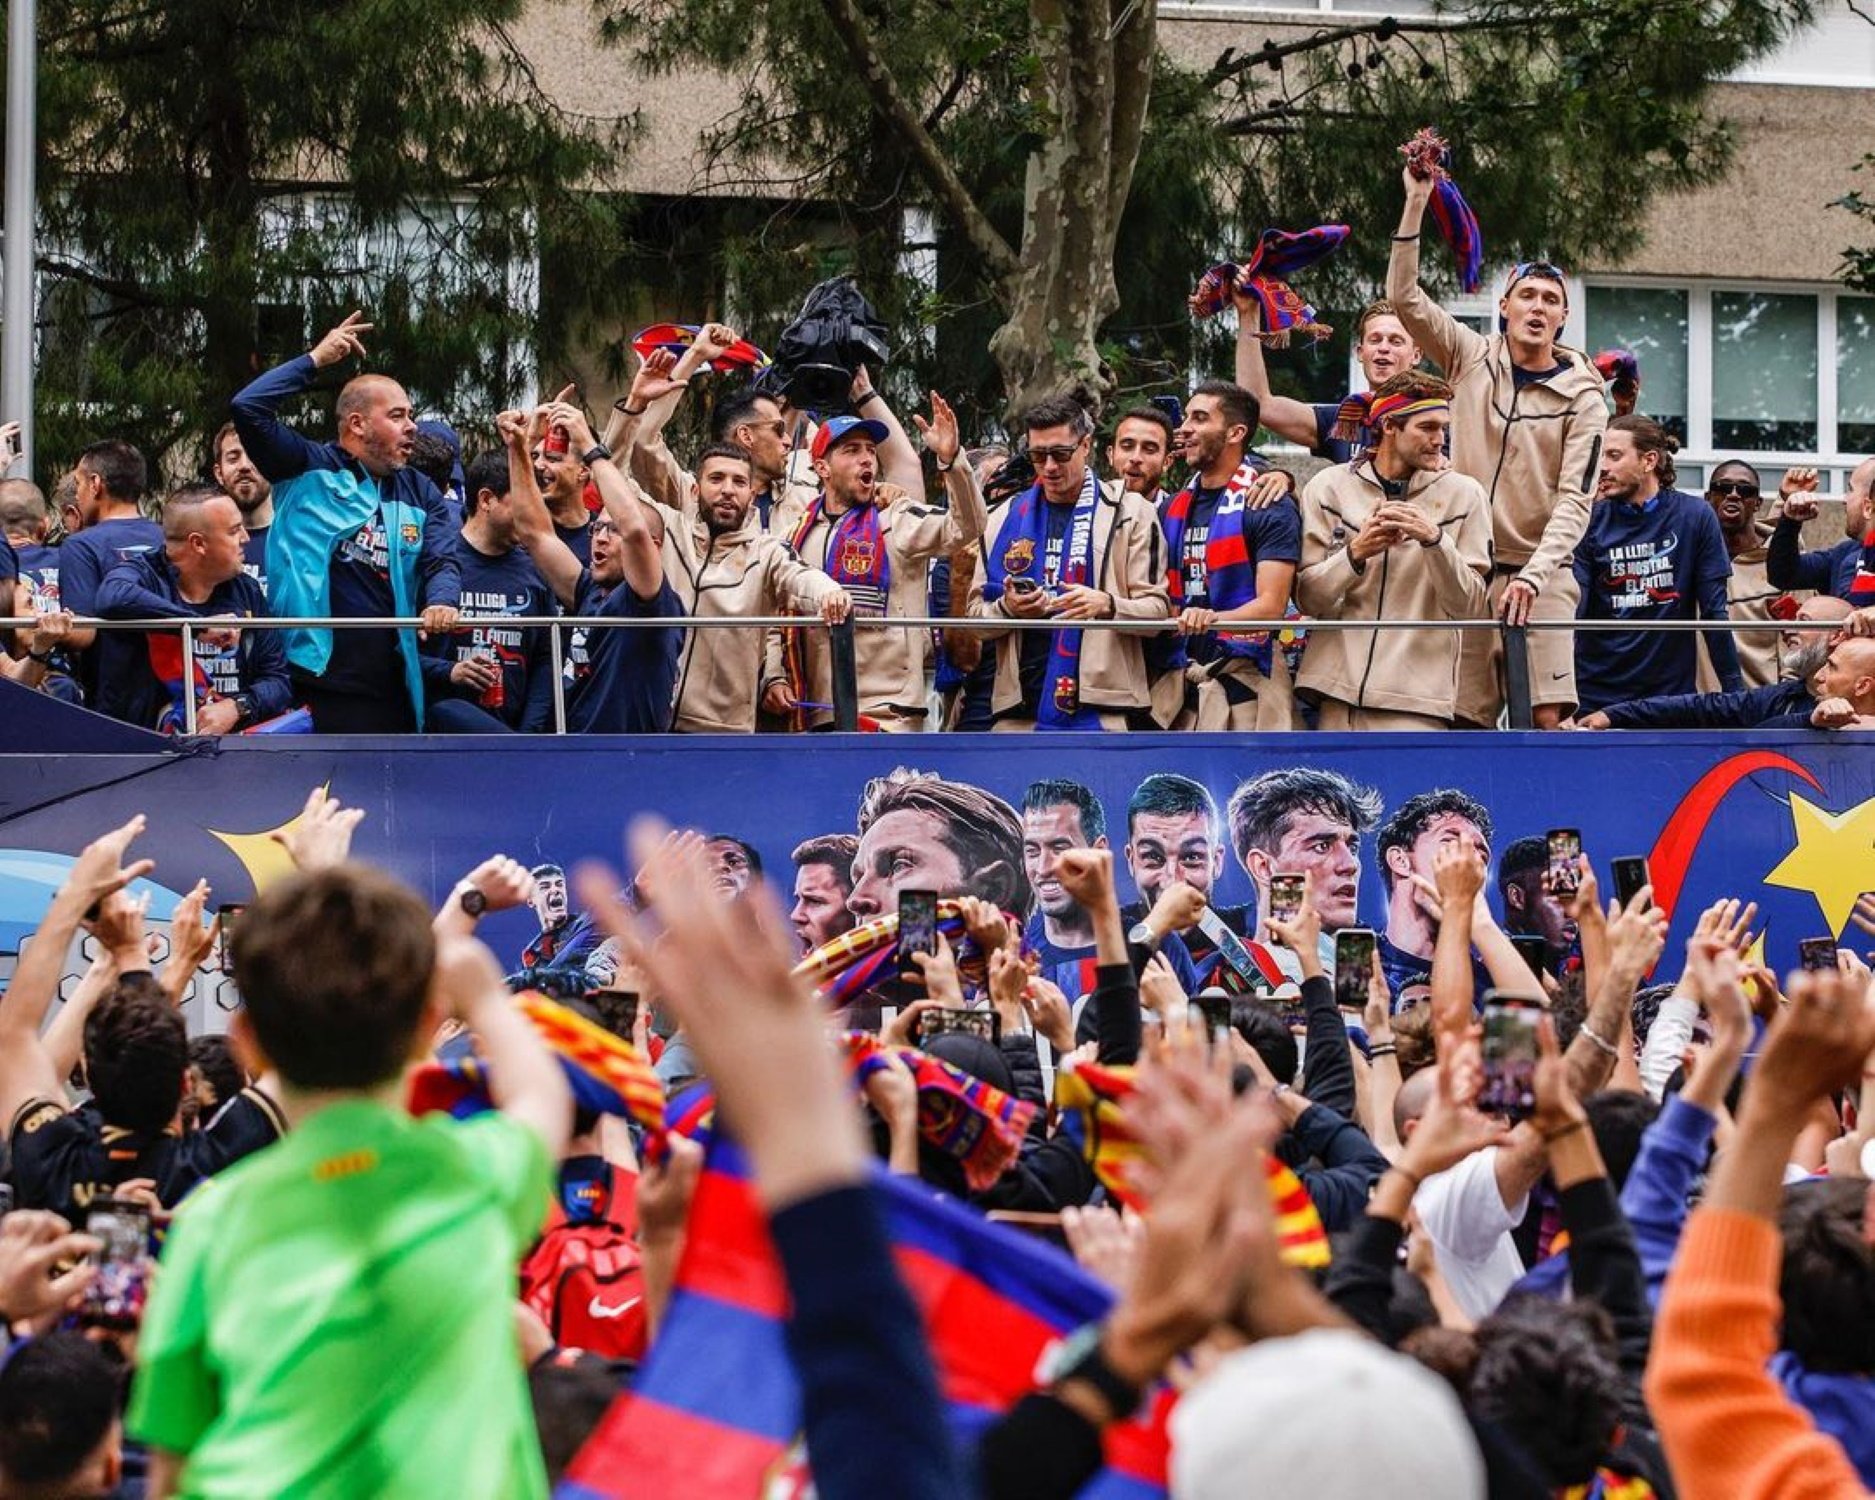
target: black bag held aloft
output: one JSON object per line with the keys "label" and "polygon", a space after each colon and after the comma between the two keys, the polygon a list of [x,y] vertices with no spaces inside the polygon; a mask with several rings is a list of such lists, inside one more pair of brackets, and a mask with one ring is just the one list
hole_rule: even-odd
{"label": "black bag held aloft", "polygon": [[890,354],[885,325],[876,315],[849,275],[842,275],[818,284],[808,293],[798,317],[782,332],[774,359],[775,382],[793,405],[817,412],[844,410],[853,378],[862,364],[881,368]]}

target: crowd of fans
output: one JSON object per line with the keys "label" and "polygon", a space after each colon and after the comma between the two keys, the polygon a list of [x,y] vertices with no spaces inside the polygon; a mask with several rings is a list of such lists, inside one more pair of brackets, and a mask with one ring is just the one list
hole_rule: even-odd
{"label": "crowd of fans", "polygon": [[[814,902],[786,918],[741,844],[646,824],[632,829],[629,880],[589,867],[574,881],[494,856],[463,876],[434,914],[400,881],[348,857],[358,814],[316,790],[283,841],[296,867],[249,906],[228,945],[242,1001],[227,1037],[189,1039],[177,1006],[219,939],[198,882],[174,917],[168,961],[154,974],[135,882],[141,817],[96,839],[74,862],[0,1000],[0,1087],[12,1208],[0,1221],[0,1496],[542,1495],[577,1457],[581,1494],[655,1494],[593,1456],[588,1439],[684,1316],[677,1289],[693,1265],[733,1264],[738,1220],[699,1188],[718,1149],[693,1140],[699,1084],[745,1157],[784,1285],[785,1354],[800,1387],[800,1442],[822,1496],[1071,1497],[1102,1467],[1104,1429],[1167,1407],[1169,1493],[1199,1500],[1305,1486],[1311,1495],[1866,1497],[1875,1486],[1875,1004],[1864,962],[1844,947],[1779,980],[1758,961],[1753,908],[1722,900],[1700,916],[1677,967],[1649,888],[1605,906],[1588,857],[1500,872],[1494,909],[1482,839],[1431,837],[1382,835],[1382,859],[1437,928],[1429,971],[1404,983],[1377,950],[1369,973],[1332,972],[1345,889],[1326,856],[1285,920],[1260,881],[1258,932],[1291,980],[1273,998],[1219,987],[1216,951],[1196,994],[1163,958],[1187,934],[1203,959],[1207,885],[1150,858],[1172,810],[1149,798],[1129,825],[1128,866],[1153,919],[1128,932],[1112,852],[1054,827],[1088,815],[1062,783],[1042,783],[1019,817],[1036,854],[1025,885],[938,881],[952,920],[876,993],[814,992],[797,956],[838,973]],[[1061,1346],[968,1444],[948,1422],[932,1345],[886,1231],[886,1176],[1024,1231],[1109,1288],[1111,1310]],[[594,1032],[658,1069],[671,1101],[594,1105],[475,930],[483,915],[533,902],[542,926],[524,961],[610,949],[606,979],[569,1002]],[[1001,1110],[1021,1139],[988,1168],[924,1127],[919,1090],[940,1063],[955,1107]],[[1051,1102],[1038,1038],[1055,1052],[1054,1084],[1125,1076],[1119,1168]],[[1313,1269],[1285,1255],[1267,1163],[1290,1167],[1327,1244]],[[1542,904],[1568,949],[1535,969],[1502,933]],[[1049,947],[1090,944],[1096,980],[1076,1007],[1050,977]],[[485,1109],[410,1113],[438,1075],[486,1089]],[[98,957],[47,1026],[68,949],[82,931]],[[1280,848],[1294,817],[1267,831],[1233,801],[1231,830]],[[987,1360],[1003,1334],[982,1306],[968,1332]],[[650,1427],[680,1473],[693,1431]],[[1523,1052],[1501,1030],[1508,1010],[1536,1020]],[[881,802],[934,788],[914,780],[871,791]],[[850,865],[852,849],[796,855]],[[1855,920],[1875,935],[1875,895]]]}
{"label": "crowd of fans", "polygon": [[[1418,285],[1419,226],[1434,184],[1410,171],[1386,292],[1356,320],[1354,350],[1371,388],[1317,407],[1270,393],[1256,298],[1233,291],[1239,317],[1235,377],[1117,413],[1105,438],[1075,399],[1053,396],[1023,413],[1008,444],[964,448],[956,417],[936,392],[917,426],[930,467],[862,364],[839,411],[809,412],[773,380],[713,391],[706,442],[683,468],[664,435],[686,392],[741,345],[734,330],[707,323],[682,350],[654,349],[599,432],[571,397],[495,417],[501,446],[465,460],[453,428],[417,419],[411,397],[386,374],[354,375],[337,391],[335,439],[314,442],[282,418],[291,402],[364,353],[371,325],[354,313],[303,355],[238,392],[203,477],[155,500],[144,456],[116,439],[80,452],[53,505],[27,480],[0,481],[0,580],[17,579],[7,676],[148,728],[218,732],[533,733],[552,729],[557,671],[572,732],[811,730],[833,724],[833,666],[825,623],[855,618],[858,715],[869,730],[1418,729],[1498,726],[1507,703],[1501,632],[1454,622],[1528,624],[1529,691],[1537,727],[1805,726],[1867,729],[1875,719],[1875,458],[1852,470],[1839,545],[1804,553],[1801,527],[1818,512],[1816,471],[1786,470],[1768,514],[1758,472],[1739,460],[1717,465],[1703,497],[1675,490],[1674,442],[1659,424],[1609,401],[1597,363],[1558,342],[1569,310],[1563,273],[1542,261],[1512,268],[1491,336],[1456,321]],[[174,634],[101,632],[77,619],[200,619],[192,672]],[[1306,481],[1253,449],[1260,428],[1329,462]],[[1762,621],[1757,632],[1619,630],[1610,622]],[[254,628],[267,618],[421,621],[421,628]],[[638,623],[570,628],[560,653],[538,619],[562,612]],[[1417,621],[1423,629],[1305,628],[1308,622]],[[701,622],[787,618],[802,628],[706,628]],[[896,617],[954,620],[942,630],[874,625]]]}

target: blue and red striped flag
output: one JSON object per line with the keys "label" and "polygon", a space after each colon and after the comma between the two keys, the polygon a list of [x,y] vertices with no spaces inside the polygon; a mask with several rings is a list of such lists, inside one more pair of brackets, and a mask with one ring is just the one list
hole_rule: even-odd
{"label": "blue and red striped flag", "polygon": [[[633,1389],[620,1397],[566,1472],[556,1500],[762,1500],[771,1494],[808,1494],[800,1393],[783,1338],[788,1292],[743,1155],[732,1142],[716,1137],[690,1213],[684,1256],[668,1313]],[[921,1312],[956,1438],[965,1447],[1034,1386],[1037,1362],[1051,1343],[1108,1312],[1112,1295],[1059,1251],[992,1223],[915,1182],[880,1173],[876,1178],[900,1275]],[[1162,1500],[1166,1493],[1166,1421],[1174,1396],[1161,1390],[1135,1419],[1108,1429],[1105,1467],[1081,1493],[1081,1500]]]}

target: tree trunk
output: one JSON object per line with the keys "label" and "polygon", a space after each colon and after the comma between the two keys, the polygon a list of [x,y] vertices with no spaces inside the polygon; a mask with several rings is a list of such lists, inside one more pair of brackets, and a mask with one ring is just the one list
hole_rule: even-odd
{"label": "tree trunk", "polygon": [[1097,412],[1112,386],[1100,357],[1096,335],[1120,304],[1112,256],[1138,153],[1155,58],[1156,4],[1148,0],[1032,0],[1032,38],[1039,63],[1034,86],[1038,114],[1054,124],[1028,161],[1024,229],[1019,270],[1007,284],[1008,318],[990,343],[1003,379],[1012,424],[1028,406],[1051,394],[1069,392]]}

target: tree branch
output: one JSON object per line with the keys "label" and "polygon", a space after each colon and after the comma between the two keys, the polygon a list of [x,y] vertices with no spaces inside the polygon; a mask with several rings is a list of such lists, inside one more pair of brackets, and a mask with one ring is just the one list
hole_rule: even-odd
{"label": "tree branch", "polygon": [[995,279],[1011,281],[1019,271],[1017,256],[975,200],[945,153],[912,109],[886,65],[854,0],[822,0],[822,5],[872,99],[875,109],[903,139],[926,183],[965,234]]}
{"label": "tree branch", "polygon": [[926,131],[935,131],[958,98],[971,75],[969,70],[961,63],[954,67],[951,79],[931,110],[924,117],[923,124]]}
{"label": "tree branch", "polygon": [[142,285],[105,276],[77,263],[53,256],[42,254],[36,257],[37,269],[93,288],[122,301],[149,308],[173,308],[187,305],[181,298],[154,295]]}

